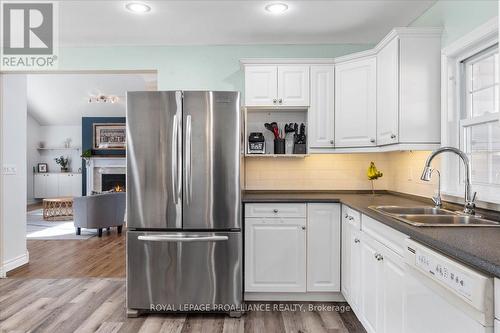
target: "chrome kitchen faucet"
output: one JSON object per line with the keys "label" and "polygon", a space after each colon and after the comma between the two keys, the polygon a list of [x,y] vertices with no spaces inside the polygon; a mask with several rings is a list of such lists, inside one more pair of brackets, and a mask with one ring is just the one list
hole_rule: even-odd
{"label": "chrome kitchen faucet", "polygon": [[466,154],[462,151],[456,148],[452,147],[442,147],[432,152],[430,156],[428,157],[424,168],[421,176],[421,180],[426,181],[430,181],[433,170],[430,165],[433,159],[438,155],[444,152],[450,152],[454,153],[459,156],[462,160],[465,166],[465,201],[464,208],[463,212],[468,215],[475,215],[475,202],[476,192],[472,193],[471,186],[471,176],[470,163],[469,159]]}

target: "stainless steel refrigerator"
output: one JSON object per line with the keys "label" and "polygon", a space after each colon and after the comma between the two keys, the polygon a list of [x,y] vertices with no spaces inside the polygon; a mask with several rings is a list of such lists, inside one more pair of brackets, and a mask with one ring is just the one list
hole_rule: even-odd
{"label": "stainless steel refrigerator", "polygon": [[[159,92],[127,92],[127,304],[129,316],[133,316],[142,310],[155,311],[195,311],[199,310],[234,311],[242,304],[242,252],[240,178],[240,125],[239,92],[193,91],[163,91]],[[213,305],[211,309],[205,308],[206,304]]]}

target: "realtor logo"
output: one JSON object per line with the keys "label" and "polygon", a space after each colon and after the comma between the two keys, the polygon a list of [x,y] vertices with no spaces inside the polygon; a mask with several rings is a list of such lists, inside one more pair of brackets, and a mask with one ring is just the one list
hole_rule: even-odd
{"label": "realtor logo", "polygon": [[4,70],[49,69],[54,69],[57,61],[56,49],[57,37],[56,15],[57,13],[57,3],[53,2],[19,2],[5,1],[1,3],[1,16],[2,20],[1,29],[2,47],[0,67]]}

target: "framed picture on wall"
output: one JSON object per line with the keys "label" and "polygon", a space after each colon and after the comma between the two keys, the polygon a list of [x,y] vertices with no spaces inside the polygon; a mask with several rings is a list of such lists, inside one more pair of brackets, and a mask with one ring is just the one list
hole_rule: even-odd
{"label": "framed picture on wall", "polygon": [[47,163],[38,163],[37,168],[38,173],[47,173],[48,171],[48,167]]}
{"label": "framed picture on wall", "polygon": [[93,126],[93,150],[126,150],[126,126],[124,123],[118,124],[104,123],[100,124],[96,122]]}

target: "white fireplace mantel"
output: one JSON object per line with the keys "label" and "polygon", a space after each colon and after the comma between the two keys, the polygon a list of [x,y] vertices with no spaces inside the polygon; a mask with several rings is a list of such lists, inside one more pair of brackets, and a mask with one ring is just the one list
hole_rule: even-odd
{"label": "white fireplace mantel", "polygon": [[94,178],[96,174],[95,170],[107,169],[107,170],[115,168],[119,168],[121,169],[126,168],[126,157],[93,157],[89,159],[89,162],[86,168],[86,186],[87,184],[86,190],[88,194],[95,190],[94,186],[96,182]]}

